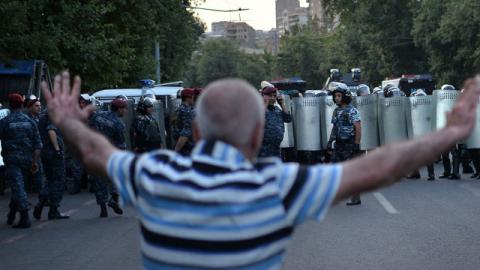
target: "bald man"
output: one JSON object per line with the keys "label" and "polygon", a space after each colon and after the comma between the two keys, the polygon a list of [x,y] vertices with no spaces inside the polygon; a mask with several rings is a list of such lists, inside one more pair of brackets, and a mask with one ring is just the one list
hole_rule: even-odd
{"label": "bald man", "polygon": [[53,95],[44,84],[43,89],[52,121],[66,137],[68,143],[77,150],[86,166],[91,172],[111,178],[119,190],[123,203],[133,206],[138,211],[141,228],[141,243],[143,267],[148,269],[179,268],[183,269],[202,268],[245,268],[268,269],[280,267],[289,241],[294,228],[308,219],[322,220],[331,205],[353,195],[393,184],[407,173],[435,161],[438,156],[469,135],[474,127],[476,106],[480,91],[479,82],[471,80],[466,83],[466,91],[460,96],[457,105],[449,115],[446,128],[419,139],[386,146],[373,151],[368,155],[338,164],[304,166],[294,163],[282,163],[278,158],[271,158],[256,162],[255,158],[261,145],[264,125],[264,109],[261,97],[252,86],[242,80],[221,80],[208,85],[198,101],[196,117],[193,124],[193,135],[197,143],[190,157],[182,156],[172,151],[158,150],[140,155],[117,149],[104,137],[88,128],[84,123],[92,109],[79,109],[77,99],[80,88],[80,78],[76,77],[71,90],[69,73],[65,72],[60,76],[55,77]]}

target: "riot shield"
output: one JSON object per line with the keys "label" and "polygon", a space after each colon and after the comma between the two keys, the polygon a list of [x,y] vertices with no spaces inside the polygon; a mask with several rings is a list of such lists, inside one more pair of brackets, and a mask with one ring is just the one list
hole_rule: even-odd
{"label": "riot shield", "polygon": [[295,137],[295,144],[298,151],[317,151],[322,149],[321,145],[320,122],[320,105],[321,101],[319,97],[297,97],[293,99],[293,113]]}
{"label": "riot shield", "polygon": [[162,102],[155,102],[154,107],[154,111],[152,114],[153,117],[157,122],[159,126],[161,133],[161,137],[163,146],[165,147],[166,140],[166,136],[165,121],[164,107]]}
{"label": "riot shield", "polygon": [[332,96],[322,96],[321,99],[321,125],[320,123],[322,142],[322,149],[326,149],[327,148],[327,144],[330,137],[331,132],[333,128],[333,124],[331,122],[334,110],[335,110],[337,106],[334,101]]}
{"label": "riot shield", "polygon": [[361,150],[370,150],[375,148],[379,146],[379,142],[378,123],[377,119],[378,115],[378,95],[368,95],[366,96],[358,96],[353,99],[353,104],[357,109],[360,112],[362,133],[360,146]]}
{"label": "riot shield", "polygon": [[378,103],[379,123],[379,127],[380,141],[381,145],[384,145],[408,139],[407,132],[406,116],[405,109],[406,97],[400,96],[398,97],[380,98]]}
{"label": "riot shield", "polygon": [[433,121],[433,96],[413,96],[408,98],[406,113],[407,117],[408,138],[412,139],[420,137],[433,131],[433,127],[432,123]]}
{"label": "riot shield", "polygon": [[128,100],[127,112],[123,115],[122,120],[124,121],[126,128],[126,138],[127,148],[128,150],[132,150],[132,137],[131,135],[132,125],[136,115],[134,114],[136,113],[133,100]]}
{"label": "riot shield", "polygon": [[165,104],[167,105],[167,109],[165,111],[166,116],[165,119],[165,129],[167,133],[166,140],[166,147],[169,149],[174,149],[176,143],[175,134],[177,111],[181,104],[181,99],[174,97],[172,97],[168,96],[166,101]]}
{"label": "riot shield", "polygon": [[[290,148],[295,146],[294,135],[293,124],[293,120],[292,118],[292,122],[284,124],[285,130],[283,139],[280,145],[281,148]],[[287,95],[284,96],[285,101],[285,105],[289,113],[293,112],[292,111],[292,102],[291,98]]]}
{"label": "riot shield", "polygon": [[480,149],[480,106],[477,106],[476,113],[476,120],[474,130],[473,130],[471,135],[469,136],[465,142],[467,149]]}
{"label": "riot shield", "polygon": [[459,93],[458,91],[448,90],[434,90],[433,93],[434,106],[433,129],[435,131],[440,130],[446,126],[446,113],[452,110],[452,109],[455,104],[458,97]]}

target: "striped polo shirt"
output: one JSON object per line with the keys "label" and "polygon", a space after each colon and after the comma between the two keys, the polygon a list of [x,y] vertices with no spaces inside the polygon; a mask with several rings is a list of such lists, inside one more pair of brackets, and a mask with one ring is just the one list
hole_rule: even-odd
{"label": "striped polo shirt", "polygon": [[250,163],[235,147],[219,141],[199,141],[193,151],[191,157],[184,157],[172,151],[160,150],[137,156],[126,151],[116,151],[110,158],[108,164],[108,172],[118,189],[123,203],[134,207],[138,211],[141,230],[141,247],[144,269],[279,269],[294,228],[309,218],[321,220],[329,208],[337,192],[341,177],[341,165],[331,165],[301,166],[296,163],[283,163],[277,158],[264,159],[255,164]]}

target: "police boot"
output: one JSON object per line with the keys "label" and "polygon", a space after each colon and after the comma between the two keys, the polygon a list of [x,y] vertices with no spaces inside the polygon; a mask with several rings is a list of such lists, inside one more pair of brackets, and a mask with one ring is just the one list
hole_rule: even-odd
{"label": "police boot", "polygon": [[16,216],[17,208],[16,203],[12,201],[10,201],[9,206],[10,209],[7,215],[7,225],[12,225],[14,221]]}
{"label": "police boot", "polygon": [[111,194],[111,198],[108,203],[108,206],[112,208],[116,214],[121,215],[123,214],[123,210],[120,207],[118,203],[118,194]]}
{"label": "police boot", "polygon": [[32,225],[31,224],[29,219],[28,210],[22,210],[24,211],[20,211],[20,220],[17,224],[12,227],[14,228],[28,228]]}
{"label": "police boot", "polygon": [[101,209],[100,216],[102,218],[108,217],[108,215],[107,208],[105,203],[101,204],[100,205]]}
{"label": "police boot", "polygon": [[57,207],[54,207],[50,206],[50,209],[48,214],[48,218],[49,220],[60,219],[68,219],[71,218],[67,215],[63,215],[59,212]]}
{"label": "police boot", "polygon": [[453,171],[451,175],[450,175],[448,179],[452,180],[456,180],[460,179],[459,171],[460,161],[458,158],[454,158],[453,161]]}
{"label": "police boot", "polygon": [[46,199],[40,199],[37,205],[34,207],[33,216],[35,219],[40,220],[43,209],[44,208],[46,203]]}

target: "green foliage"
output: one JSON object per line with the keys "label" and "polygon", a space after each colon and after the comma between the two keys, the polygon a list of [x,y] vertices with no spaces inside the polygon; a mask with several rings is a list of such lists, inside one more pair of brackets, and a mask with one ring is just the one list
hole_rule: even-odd
{"label": "green foliage", "polygon": [[205,41],[199,50],[195,52],[185,76],[186,84],[190,86],[204,86],[213,81],[218,79],[234,77],[244,79],[248,81],[253,85],[258,86],[262,80],[270,78],[272,56],[266,55],[251,55],[244,52],[235,44],[225,39],[214,39]]}
{"label": "green foliage", "polygon": [[310,88],[318,88],[328,75],[327,69],[337,67],[347,73],[352,67],[361,67],[363,79],[374,85],[378,84],[386,77],[420,73],[432,73],[440,83],[452,83],[460,86],[464,79],[479,71],[480,65],[480,10],[477,0],[449,1],[429,0],[370,0],[366,1],[346,0],[327,0],[323,2],[331,18],[336,17],[339,23],[334,32],[323,32],[309,26],[295,30],[283,37],[277,61],[277,71],[280,76],[299,76],[307,80]]}
{"label": "green foliage", "polygon": [[287,35],[282,38],[280,47],[281,49],[277,57],[276,66],[276,72],[281,77],[300,77],[307,81],[307,87],[311,89],[319,89],[327,75],[328,68],[326,58],[326,51],[324,46],[326,39],[321,32],[316,31],[313,24],[309,24],[308,26],[301,28],[297,28]]}
{"label": "green foliage", "polygon": [[479,34],[480,26],[480,13],[478,1],[472,0],[456,1],[452,0],[446,1],[423,0],[415,20],[413,32],[415,37],[415,41],[417,45],[423,48],[429,57],[429,63],[432,71],[439,79],[440,83],[451,83],[459,87],[466,78],[479,71],[480,67],[480,38]]}
{"label": "green foliage", "polygon": [[66,1],[40,0],[14,0],[3,3],[0,7],[0,31],[2,35],[0,42],[0,59],[43,59],[49,64],[51,71],[56,72],[68,67],[73,73],[81,75],[86,83],[86,88],[94,90],[104,87],[127,86],[136,85],[139,79],[147,77],[153,78],[155,73],[154,48],[155,41],[159,41],[162,55],[162,80],[177,80],[197,44],[198,36],[203,32],[204,26],[188,11],[181,7],[180,1],[174,0],[141,1],[125,0],[102,1],[98,0]]}

